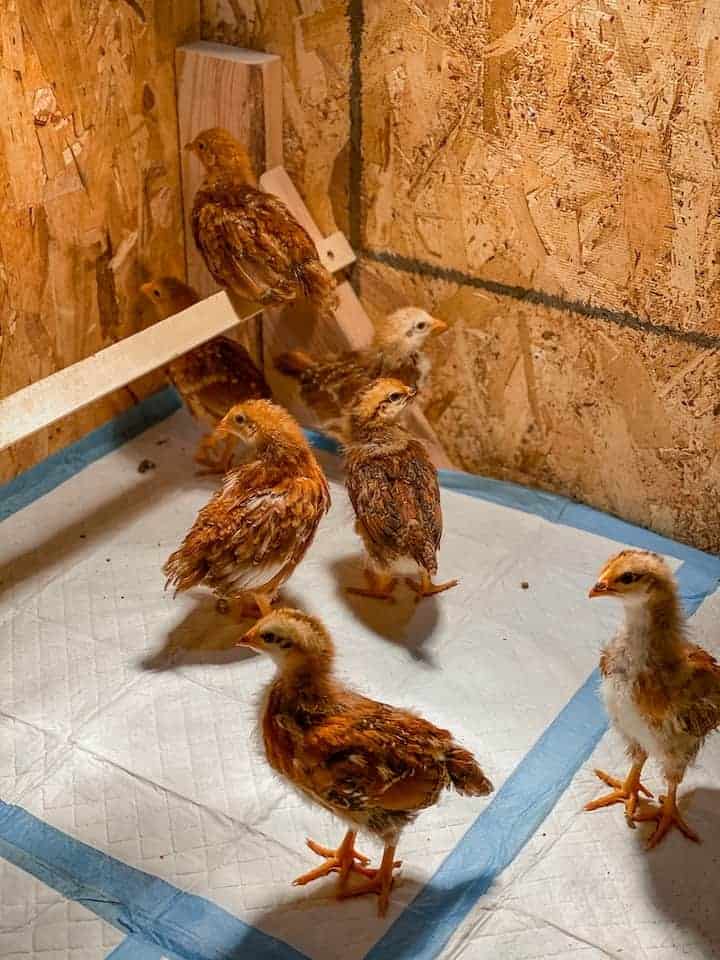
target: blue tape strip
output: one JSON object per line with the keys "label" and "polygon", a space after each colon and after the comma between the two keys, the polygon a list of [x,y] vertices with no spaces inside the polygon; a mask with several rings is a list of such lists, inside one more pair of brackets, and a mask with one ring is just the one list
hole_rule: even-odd
{"label": "blue tape strip", "polygon": [[132,936],[127,938],[120,944],[107,956],[105,960],[183,960],[177,955],[164,948],[160,948],[136,936]]}
{"label": "blue tape strip", "polygon": [[[600,674],[595,670],[523,759],[423,889],[366,956],[366,960],[434,960],[456,929],[502,871],[511,864],[557,803],[581,766],[590,756],[606,731],[609,722],[598,694]],[[680,591],[687,615],[694,613],[708,594],[716,589],[720,562],[716,557],[714,574],[686,563],[677,572]]]}
{"label": "blue tape strip", "polygon": [[309,960],[306,956],[285,943],[255,929],[209,901],[178,889],[168,883],[129,866],[77,840],[36,818],[23,809],[0,802],[0,856],[36,877],[68,899],[76,901],[115,926],[144,941],[189,960],[230,960],[242,957],[258,960]]}
{"label": "blue tape strip", "polygon": [[[597,671],[591,675],[525,757],[426,886],[366,956],[370,960],[432,960],[500,872],[511,863],[560,798],[582,763],[589,757],[606,729],[607,721],[597,695]],[[110,859],[15,808],[4,807],[13,814],[8,835],[0,823],[0,853],[109,920],[168,950],[179,944],[182,956],[195,960],[233,958],[249,950],[248,956],[281,960],[302,956],[288,946],[258,932],[205,900],[182,893],[170,885]],[[716,587],[720,576],[720,559],[555,495],[456,471],[440,471],[441,486],[611,539],[682,559],[678,577],[686,610],[691,614]],[[0,490],[0,519],[43,494],[88,464],[179,408],[175,391],[165,390]],[[104,870],[110,869],[112,896],[87,887],[92,877],[84,856],[102,858]],[[317,431],[305,431],[316,448],[337,454],[340,445]],[[128,952],[139,940],[131,938],[113,954],[125,948],[127,957],[141,955]],[[16,829],[26,842],[25,854],[17,854]],[[147,909],[148,903],[162,906],[162,917]],[[56,850],[48,840],[55,838],[60,845]],[[173,898],[162,904],[159,894]],[[165,933],[169,926],[176,939]]]}
{"label": "blue tape strip", "polygon": [[89,465],[177,411],[181,405],[181,400],[174,388],[170,387],[157,392],[72,444],[0,487],[0,521],[6,518],[57,487]]}

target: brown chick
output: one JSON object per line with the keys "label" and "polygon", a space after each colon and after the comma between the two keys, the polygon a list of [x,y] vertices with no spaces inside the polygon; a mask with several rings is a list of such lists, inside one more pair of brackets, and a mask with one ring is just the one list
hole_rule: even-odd
{"label": "brown chick", "polygon": [[430,360],[423,352],[427,339],[446,330],[448,325],[419,308],[407,307],[398,310],[386,317],[379,326],[372,345],[368,349],[329,355],[316,360],[301,350],[290,351],[275,358],[275,365],[278,371],[296,380],[299,384],[301,399],[316,415],[321,425],[337,435],[342,433],[342,418],[348,405],[354,401],[360,391],[380,377],[394,377],[420,391],[426,382],[430,369]]}
{"label": "brown chick", "polygon": [[251,400],[230,409],[217,428],[238,438],[252,452],[249,461],[228,472],[220,489],[202,509],[180,547],[168,559],[163,569],[176,591],[183,591],[205,582],[221,599],[232,601],[235,612],[244,616],[256,609],[262,614],[268,613],[279,589],[290,576],[311,545],[321,518],[331,505],[326,479],[298,424],[284,409],[266,400]]}
{"label": "brown chick", "polygon": [[[624,782],[597,770],[598,777],[613,788],[612,792],[586,805],[588,811],[623,802],[628,825],[651,819],[658,824],[648,842],[649,849],[657,845],[674,826],[688,838],[697,841],[698,837],[678,812],[676,794],[688,765],[694,761],[707,735],[720,726],[720,666],[709,653],[686,639],[686,630],[675,579],[665,560],[657,554],[639,550],[624,550],[608,561],[588,596],[592,597],[616,597],[624,603],[625,623],[601,654],[602,693],[611,720],[624,737],[632,765]],[[668,791],[657,807],[639,799],[640,794],[653,796],[641,783],[641,772],[649,755],[661,763]]]}
{"label": "brown chick", "polygon": [[320,261],[316,247],[308,234],[279,199],[260,190],[246,149],[223,128],[211,128],[200,133],[186,148],[196,154],[206,170],[205,178],[194,199],[192,215],[192,226],[195,242],[216,282],[239,297],[265,305],[288,303],[304,296],[312,302],[322,317],[332,316],[337,305],[336,282]]}
{"label": "brown chick", "polygon": [[[249,399],[271,398],[271,393],[262,373],[258,370],[248,352],[242,345],[228,337],[218,336],[183,355],[170,364],[167,371],[169,378],[182,397],[193,417],[200,422],[214,427],[232,406]],[[174,277],[164,277],[151,280],[139,289],[152,304],[159,318],[164,319],[189,307],[198,302],[199,297],[191,287]],[[216,451],[221,438],[218,434],[212,433],[201,440],[195,455],[196,461],[213,470],[224,472],[230,465],[234,444],[225,442],[219,456]]]}
{"label": "brown chick", "polygon": [[397,422],[416,391],[396,379],[383,379],[375,382],[362,393],[350,411],[347,429],[349,439],[345,448],[346,485],[357,518],[355,528],[364,543],[368,559],[366,571],[367,589],[350,588],[350,592],[380,599],[392,599],[397,574],[417,575],[419,580],[407,579],[408,584],[423,598],[455,587],[457,580],[435,585],[432,580],[437,571],[437,554],[440,544],[443,525],[437,472],[423,444]]}
{"label": "brown chick", "polygon": [[[379,915],[387,912],[395,865],[395,851],[401,832],[424,809],[437,803],[443,789],[452,787],[467,796],[486,796],[494,788],[470,753],[454,742],[451,734],[408,711],[371,700],[345,687],[334,676],[334,644],[320,620],[292,609],[278,609],[259,621],[238,643],[273,657],[278,670],[264,697],[260,720],[267,759],[273,769],[309,798],[343,819],[350,826],[338,850],[329,850],[308,839],[308,846],[326,862],[293,881],[299,886],[338,871],[337,898],[375,892],[379,895]],[[355,850],[356,830],[363,829],[384,841],[384,852],[379,870],[368,868],[369,859]],[[350,873],[359,873],[365,878],[357,885],[349,886]]]}

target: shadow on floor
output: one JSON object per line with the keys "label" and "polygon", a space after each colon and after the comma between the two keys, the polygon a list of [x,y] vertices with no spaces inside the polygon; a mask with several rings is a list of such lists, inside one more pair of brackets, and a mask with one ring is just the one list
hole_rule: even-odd
{"label": "shadow on floor", "polygon": [[336,581],[336,589],[338,598],[354,617],[379,636],[405,649],[413,659],[435,666],[432,655],[427,646],[438,623],[440,598],[430,597],[419,601],[416,595],[399,580],[393,602],[362,597],[347,592],[347,586],[364,586],[363,573],[363,557],[357,554],[343,556],[332,563],[332,571]]}
{"label": "shadow on floor", "polygon": [[648,852],[645,862],[649,892],[652,901],[677,927],[694,933],[696,938],[707,945],[707,956],[715,956],[720,944],[720,827],[720,790],[699,788],[680,795],[680,807],[690,826],[698,832],[702,843],[692,843],[675,831],[654,850]]}
{"label": "shadow on floor", "polygon": [[217,600],[212,594],[205,594],[194,599],[195,606],[179,623],[170,630],[162,648],[141,661],[141,667],[146,670],[161,671],[181,666],[204,664],[224,664],[237,662],[256,656],[252,650],[233,645],[253,623],[251,619],[240,621],[217,611]]}

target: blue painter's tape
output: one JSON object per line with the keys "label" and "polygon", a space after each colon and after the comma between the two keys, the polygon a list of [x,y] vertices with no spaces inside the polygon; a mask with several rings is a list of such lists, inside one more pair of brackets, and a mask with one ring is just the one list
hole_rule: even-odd
{"label": "blue painter's tape", "polygon": [[137,936],[132,936],[127,938],[120,944],[107,956],[105,960],[185,960],[166,949],[150,943]]}
{"label": "blue painter's tape", "polygon": [[[595,670],[523,759],[424,888],[366,956],[366,960],[431,960],[438,955],[453,933],[500,873],[510,865],[552,810],[581,766],[590,756],[606,731],[608,723],[604,708],[598,696],[599,673]],[[676,573],[686,613],[691,616],[716,587],[720,560],[710,557],[712,570],[684,563]]]}
{"label": "blue painter's tape", "polygon": [[6,518],[52,490],[87,466],[177,411],[182,403],[174,388],[169,387],[150,396],[76,442],[0,487],[0,521]]}
{"label": "blue painter's tape", "polygon": [[131,867],[75,839],[34,817],[23,809],[0,802],[0,856],[34,876],[69,899],[76,901],[108,922],[137,938],[137,942],[146,942],[188,960],[233,960],[241,958],[257,960],[309,960],[304,955],[287,944],[257,930],[205,899],[179,890],[168,883]]}

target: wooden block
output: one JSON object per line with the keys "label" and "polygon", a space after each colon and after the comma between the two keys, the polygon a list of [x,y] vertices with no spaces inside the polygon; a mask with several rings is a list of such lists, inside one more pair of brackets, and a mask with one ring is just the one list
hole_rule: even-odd
{"label": "wooden block", "polygon": [[238,313],[225,293],[221,292],[104,349],[92,356],[69,366],[0,400],[0,451],[22,439],[103,397],[150,372],[166,365],[178,356],[233,327],[239,320],[246,321],[260,313],[259,308],[253,304]]}
{"label": "wooden block", "polygon": [[193,242],[190,221],[193,199],[203,177],[202,165],[198,159],[182,147],[204,129],[216,126],[222,126],[247,146],[257,172],[282,164],[282,64],[278,56],[216,43],[198,42],[179,47],[176,52],[176,72],[178,124],[182,171],[183,201],[186,229],[186,261],[188,282],[204,297],[218,290]]}

